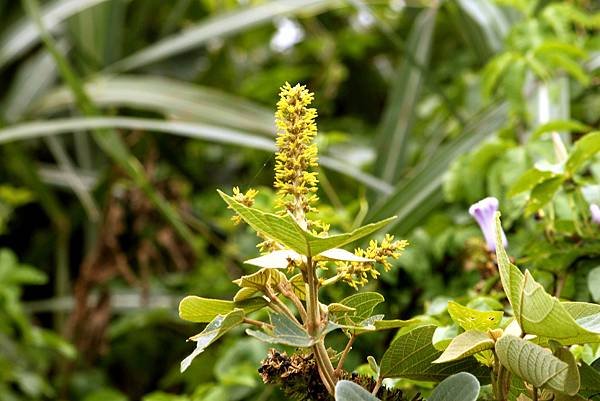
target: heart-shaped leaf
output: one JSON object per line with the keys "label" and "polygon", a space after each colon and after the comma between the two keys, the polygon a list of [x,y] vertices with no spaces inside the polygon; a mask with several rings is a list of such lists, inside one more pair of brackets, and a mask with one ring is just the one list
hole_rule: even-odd
{"label": "heart-shaped leaf", "polygon": [[380,366],[380,373],[382,377],[404,378],[427,381],[440,381],[453,374],[463,371],[472,373],[483,383],[488,383],[490,379],[490,373],[489,369],[479,364],[474,358],[470,357],[455,361],[444,363],[431,363],[443,353],[433,346],[432,341],[436,326],[428,325],[418,327],[395,339],[383,356]]}
{"label": "heart-shaped leaf", "polygon": [[[579,388],[579,376],[574,360],[565,362],[541,346],[532,343],[521,338],[509,335],[505,335],[497,341],[495,347],[496,353],[501,364],[513,373],[534,386],[540,388],[545,386],[550,389],[571,395],[576,394]],[[563,359],[567,359],[563,353]]]}

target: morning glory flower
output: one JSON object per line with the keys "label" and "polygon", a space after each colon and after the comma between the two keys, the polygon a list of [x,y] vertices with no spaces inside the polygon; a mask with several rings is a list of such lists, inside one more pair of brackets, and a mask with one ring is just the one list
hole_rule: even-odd
{"label": "morning glory flower", "polygon": [[591,204],[589,208],[592,218],[592,222],[597,223],[595,224],[600,224],[600,207],[596,204]]}
{"label": "morning glory flower", "polygon": [[[487,197],[472,205],[469,209],[469,213],[478,223],[484,235],[487,245],[488,250],[492,251],[496,250],[495,240],[496,236],[495,227],[495,214],[498,209],[499,203],[498,199],[494,197]],[[507,247],[507,238],[502,230],[502,241],[504,246]]]}

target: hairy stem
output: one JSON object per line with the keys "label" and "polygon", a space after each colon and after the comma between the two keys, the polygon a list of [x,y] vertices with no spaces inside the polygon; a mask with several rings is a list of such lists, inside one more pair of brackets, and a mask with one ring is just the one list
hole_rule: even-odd
{"label": "hairy stem", "polygon": [[382,384],[383,378],[384,377],[379,376],[375,385],[372,392],[372,395],[376,395],[380,388]]}
{"label": "hairy stem", "polygon": [[265,288],[265,294],[271,301],[273,305],[271,306],[276,306],[279,311],[285,315],[291,320],[301,326],[301,324],[294,315],[291,311],[277,296],[268,285]]}
{"label": "hairy stem", "polygon": [[307,313],[302,303],[296,294],[289,288],[280,282],[277,286],[281,293],[289,299],[290,299],[298,311],[303,322],[305,323],[307,320]]}
{"label": "hairy stem", "polygon": [[260,321],[248,318],[245,318],[243,319],[244,323],[250,324],[264,329],[264,328],[273,329],[273,327],[272,325],[265,322]]}

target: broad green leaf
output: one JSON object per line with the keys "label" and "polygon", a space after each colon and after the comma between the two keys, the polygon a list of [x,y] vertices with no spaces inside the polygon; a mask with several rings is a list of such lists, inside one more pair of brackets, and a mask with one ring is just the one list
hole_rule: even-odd
{"label": "broad green leaf", "polygon": [[332,303],[326,306],[329,313],[344,313],[353,312],[356,310],[355,309],[346,305],[344,305],[340,303]]}
{"label": "broad green leaf", "polygon": [[245,287],[240,289],[234,296],[233,301],[236,302],[240,302],[251,298],[256,296],[258,294],[258,290],[255,289],[255,288]]}
{"label": "broad green leaf", "polygon": [[600,333],[600,305],[583,302],[562,302],[562,304],[565,309],[581,327],[596,333]]}
{"label": "broad green leaf", "polygon": [[218,339],[228,331],[242,323],[244,318],[244,312],[240,309],[235,309],[235,310],[225,315],[218,315],[210,322],[202,332],[190,338],[190,340],[196,342],[196,347],[194,351],[181,362],[181,372],[185,371],[190,365],[194,358],[201,354],[207,347]]}
{"label": "broad green leaf", "polygon": [[384,298],[381,294],[374,292],[364,292],[358,293],[345,298],[338,303],[354,309],[354,312],[345,316],[353,323],[358,323],[370,317],[376,305],[384,302]]}
{"label": "broad green leaf", "polygon": [[185,320],[198,323],[209,322],[219,315],[224,315],[231,312],[235,309],[242,309],[246,315],[262,308],[267,305],[267,301],[261,298],[252,298],[239,302],[235,302],[224,300],[211,299],[194,296],[187,296],[179,303],[179,316]]}
{"label": "broad green leaf", "polygon": [[304,328],[298,325],[286,316],[274,313],[270,315],[271,323],[273,327],[272,333],[267,333],[260,331],[249,329],[245,330],[247,334],[267,343],[276,344],[280,344],[304,348],[309,347],[314,344],[314,340],[309,335]]}
{"label": "broad green leaf", "polygon": [[295,262],[301,259],[301,255],[291,250],[276,250],[269,253],[256,258],[244,261],[244,263],[256,266],[263,268],[282,269],[286,269]]}
{"label": "broad green leaf", "polygon": [[528,170],[522,175],[519,178],[511,187],[507,195],[511,197],[523,192],[530,191],[541,183],[546,181],[551,178],[553,178],[557,175],[555,173],[548,171],[543,171],[533,168]]}
{"label": "broad green leaf", "polygon": [[473,330],[486,331],[489,329],[496,329],[500,324],[502,319],[503,313],[502,311],[480,311],[463,306],[453,301],[448,301],[448,311],[453,321],[463,328],[465,330]]}
{"label": "broad green leaf", "polygon": [[[558,345],[553,354],[562,361],[566,363],[568,367],[566,373],[558,375],[550,379],[547,384],[548,387],[556,389],[571,396],[577,394],[580,388],[580,376],[577,363],[572,353],[566,348]],[[553,347],[557,344],[553,342]]]}
{"label": "broad green leaf", "polygon": [[573,371],[568,364],[552,354],[546,349],[540,346],[527,341],[521,338],[509,335],[505,335],[498,340],[495,347],[496,353],[501,364],[513,373],[538,388],[547,387],[553,390],[572,395],[576,394],[579,387],[579,377],[577,373],[576,383],[573,383]]}
{"label": "broad green leaf", "polygon": [[440,357],[432,363],[442,363],[462,359],[482,351],[494,348],[494,341],[486,333],[476,330],[467,330],[454,338],[440,356]]}
{"label": "broad green leaf", "polygon": [[589,272],[588,277],[588,288],[594,302],[600,303],[600,267],[596,267]]}
{"label": "broad green leaf", "polygon": [[547,123],[539,125],[532,133],[530,137],[530,140],[538,138],[545,133],[551,132],[564,131],[587,132],[591,131],[591,127],[580,122],[576,120],[554,120]]}
{"label": "broad green leaf", "polygon": [[364,237],[386,226],[394,217],[361,227],[349,233],[324,237],[319,237],[302,229],[294,220],[290,215],[280,216],[273,214],[264,212],[257,209],[246,206],[220,191],[218,191],[221,196],[232,209],[239,214],[242,219],[255,230],[265,235],[287,247],[303,255],[310,256],[315,256],[330,249],[337,248]]}
{"label": "broad green leaf", "polygon": [[380,400],[359,385],[353,382],[346,380],[341,380],[336,384],[335,393],[335,401],[377,401]]}
{"label": "broad green leaf", "polygon": [[[579,324],[558,299],[548,294],[540,284],[536,282],[527,270],[524,274],[514,265],[510,262],[502,243],[499,213],[496,213],[496,252],[502,284],[514,312],[516,320],[526,334],[531,334],[557,340],[564,345],[600,341],[600,331],[586,329]],[[588,313],[581,317],[585,321],[591,320],[593,329],[594,314]],[[580,310],[582,305],[568,306],[568,308]]]}
{"label": "broad green leaf", "polygon": [[600,131],[596,131],[585,135],[574,144],[573,149],[569,152],[569,156],[566,165],[566,169],[570,174],[574,174],[576,172],[588,161],[600,151]]}
{"label": "broad green leaf", "polygon": [[251,288],[259,291],[263,291],[267,285],[275,285],[282,281],[286,280],[286,276],[277,269],[267,268],[263,268],[258,271],[252,274],[244,276],[232,282],[243,288]]}
{"label": "broad green leaf", "polygon": [[529,216],[545,206],[547,204],[553,199],[556,193],[561,187],[566,177],[560,175],[544,180],[533,188],[530,195],[525,208],[525,216]]}
{"label": "broad green leaf", "polygon": [[480,384],[476,377],[469,373],[465,372],[461,372],[450,376],[438,384],[434,389],[427,401],[476,401],[479,395],[480,389]]}
{"label": "broad green leaf", "polygon": [[404,378],[416,380],[431,381],[440,381],[453,374],[463,371],[472,373],[483,383],[488,383],[490,378],[490,371],[485,367],[481,365],[472,357],[446,363],[431,363],[443,353],[433,346],[432,339],[436,327],[431,325],[418,327],[395,339],[383,356],[380,366],[380,373],[382,377]]}

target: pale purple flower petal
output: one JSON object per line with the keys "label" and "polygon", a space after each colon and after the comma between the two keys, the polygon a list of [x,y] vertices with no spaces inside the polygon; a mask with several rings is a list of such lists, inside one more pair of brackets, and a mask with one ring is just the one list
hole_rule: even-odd
{"label": "pale purple flower petal", "polygon": [[[472,205],[469,209],[470,216],[473,216],[479,225],[485,238],[487,245],[487,247],[491,252],[496,250],[495,240],[496,236],[495,214],[498,209],[499,203],[498,199],[494,197],[487,197]],[[502,241],[505,248],[507,245],[507,238],[502,230]]]}
{"label": "pale purple flower petal", "polygon": [[596,204],[591,204],[589,208],[591,215],[592,219],[592,223],[593,222],[597,224],[600,224],[600,207]]}

